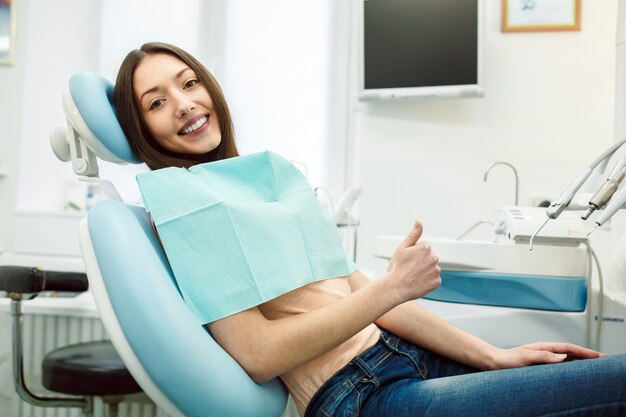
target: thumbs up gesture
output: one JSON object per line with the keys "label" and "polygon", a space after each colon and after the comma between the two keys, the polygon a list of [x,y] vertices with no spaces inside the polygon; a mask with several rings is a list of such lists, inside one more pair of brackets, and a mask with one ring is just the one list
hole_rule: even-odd
{"label": "thumbs up gesture", "polygon": [[420,241],[423,231],[423,227],[420,221],[416,221],[413,227],[404,240],[395,251],[388,269],[388,273],[385,277],[394,291],[398,291],[398,295],[402,302],[417,299],[438,288],[441,283],[440,272],[442,271],[438,265],[439,258],[432,250],[431,245],[425,241]]}

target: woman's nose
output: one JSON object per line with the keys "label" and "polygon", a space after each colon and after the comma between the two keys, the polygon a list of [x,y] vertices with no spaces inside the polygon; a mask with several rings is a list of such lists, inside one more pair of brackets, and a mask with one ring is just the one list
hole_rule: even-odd
{"label": "woman's nose", "polygon": [[178,118],[183,117],[191,113],[194,108],[195,110],[195,103],[187,98],[184,94],[177,94],[174,98],[176,105],[176,115]]}

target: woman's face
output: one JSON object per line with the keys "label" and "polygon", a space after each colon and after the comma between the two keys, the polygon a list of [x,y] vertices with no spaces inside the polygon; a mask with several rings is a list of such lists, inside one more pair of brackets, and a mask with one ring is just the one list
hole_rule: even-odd
{"label": "woman's face", "polygon": [[217,116],[213,109],[212,100],[207,90],[199,81],[194,71],[182,61],[171,55],[163,53],[146,55],[134,71],[133,78],[133,91],[148,129],[158,143],[165,149],[173,152],[191,154],[202,154],[214,150],[221,142],[221,133]]}

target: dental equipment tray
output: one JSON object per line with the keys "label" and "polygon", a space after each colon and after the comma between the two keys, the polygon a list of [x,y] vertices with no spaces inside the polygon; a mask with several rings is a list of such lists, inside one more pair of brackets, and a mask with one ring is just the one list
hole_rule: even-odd
{"label": "dental equipment tray", "polygon": [[[545,310],[578,312],[585,309],[587,295],[587,253],[584,245],[572,246],[538,245],[530,252],[527,244],[518,244],[511,241],[505,242],[458,240],[435,238],[427,238],[440,258],[442,283],[440,287],[423,298],[447,302]],[[374,255],[386,259],[391,259],[394,251],[403,238],[398,236],[382,236],[377,239]]]}

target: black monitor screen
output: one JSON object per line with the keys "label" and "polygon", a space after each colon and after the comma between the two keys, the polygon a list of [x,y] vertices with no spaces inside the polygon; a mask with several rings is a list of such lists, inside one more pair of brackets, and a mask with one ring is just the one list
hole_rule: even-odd
{"label": "black monitor screen", "polygon": [[477,58],[478,48],[478,0],[364,0],[364,89],[374,89],[478,84]]}

